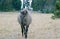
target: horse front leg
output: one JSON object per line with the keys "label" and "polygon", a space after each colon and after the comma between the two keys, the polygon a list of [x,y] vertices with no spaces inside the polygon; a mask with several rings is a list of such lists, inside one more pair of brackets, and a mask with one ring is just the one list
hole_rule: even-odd
{"label": "horse front leg", "polygon": [[27,39],[27,35],[29,26],[26,26],[25,31],[25,38]]}
{"label": "horse front leg", "polygon": [[24,33],[23,26],[22,24],[21,27],[22,36],[23,38]]}

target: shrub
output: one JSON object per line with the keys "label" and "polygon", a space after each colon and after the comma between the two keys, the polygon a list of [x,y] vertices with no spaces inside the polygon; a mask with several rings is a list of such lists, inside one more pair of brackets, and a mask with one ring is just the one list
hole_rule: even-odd
{"label": "shrub", "polygon": [[56,9],[54,13],[54,15],[56,18],[60,18],[60,0],[57,0],[56,3]]}

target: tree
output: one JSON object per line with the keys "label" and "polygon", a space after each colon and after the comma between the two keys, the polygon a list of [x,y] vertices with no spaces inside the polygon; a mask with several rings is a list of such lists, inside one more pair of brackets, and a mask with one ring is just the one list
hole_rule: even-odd
{"label": "tree", "polygon": [[46,0],[44,7],[44,12],[45,12],[49,13],[50,11],[50,13],[53,12],[54,12],[56,0]]}
{"label": "tree", "polygon": [[40,4],[40,0],[32,0],[32,7],[34,11],[38,11],[39,9]]}
{"label": "tree", "polygon": [[12,4],[14,9],[16,10],[20,10],[21,8],[21,1],[19,0],[12,0]]}
{"label": "tree", "polygon": [[9,11],[13,9],[12,6],[12,2],[11,4],[12,0],[0,0],[0,11]]}
{"label": "tree", "polygon": [[54,10],[56,0],[32,0],[32,7],[34,11],[39,11],[37,10],[44,12],[53,12]]}
{"label": "tree", "polygon": [[19,10],[21,9],[21,1],[19,0],[0,0],[0,11],[8,11]]}

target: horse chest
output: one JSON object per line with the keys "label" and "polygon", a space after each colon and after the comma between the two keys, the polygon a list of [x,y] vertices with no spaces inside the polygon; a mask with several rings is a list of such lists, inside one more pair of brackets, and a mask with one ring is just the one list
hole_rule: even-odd
{"label": "horse chest", "polygon": [[27,17],[23,17],[22,16],[21,21],[23,24],[27,24]]}
{"label": "horse chest", "polygon": [[25,25],[29,25],[31,22],[31,16],[27,15],[28,16],[20,16],[20,23]]}

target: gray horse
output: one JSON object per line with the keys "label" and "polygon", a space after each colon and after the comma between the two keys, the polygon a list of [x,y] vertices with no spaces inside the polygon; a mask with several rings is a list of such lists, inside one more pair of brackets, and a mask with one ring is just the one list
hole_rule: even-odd
{"label": "gray horse", "polygon": [[21,13],[18,17],[18,21],[21,26],[22,36],[23,37],[24,35],[26,39],[27,39],[27,35],[29,26],[31,23],[32,19],[27,10],[25,9],[20,12]]}

